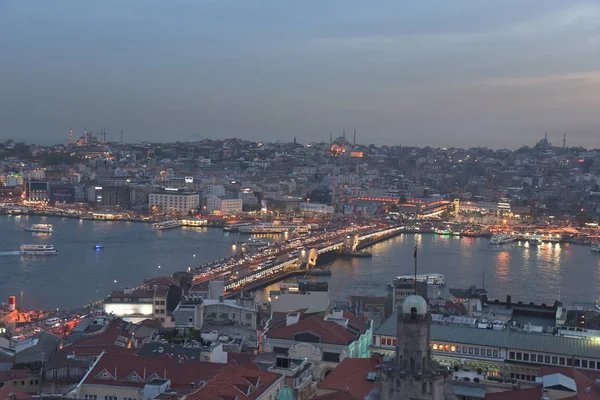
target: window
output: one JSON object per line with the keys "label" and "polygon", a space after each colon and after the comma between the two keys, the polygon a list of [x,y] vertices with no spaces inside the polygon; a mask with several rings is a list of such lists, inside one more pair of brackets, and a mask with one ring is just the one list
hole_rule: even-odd
{"label": "window", "polygon": [[432,346],[433,350],[438,350],[438,344],[435,344],[435,342]]}
{"label": "window", "polygon": [[518,360],[522,360],[522,354],[521,352],[517,352],[516,355],[516,359]]}
{"label": "window", "polygon": [[579,359],[575,359],[575,365],[573,366],[577,367],[580,367],[581,360]]}
{"label": "window", "polygon": [[492,351],[491,349],[487,349],[487,356],[490,357],[492,356]]}
{"label": "window", "polygon": [[160,305],[160,303],[158,300],[153,303],[156,305]]}
{"label": "window", "polygon": [[323,352],[323,361],[339,363],[340,361],[340,355],[339,353]]}
{"label": "window", "polygon": [[472,347],[468,347],[468,354],[473,354],[473,348]]}
{"label": "window", "polygon": [[499,351],[497,350],[493,350],[493,357],[498,358],[499,356]]}
{"label": "window", "polygon": [[467,352],[467,348],[468,347],[464,346],[462,348],[462,353],[466,354]]}
{"label": "window", "polygon": [[523,356],[523,360],[525,361],[529,361],[529,353],[524,353]]}
{"label": "window", "polygon": [[450,349],[451,352],[456,352],[456,346],[451,346]]}
{"label": "window", "polygon": [[530,355],[530,361],[532,362],[536,362],[536,355],[532,353]]}
{"label": "window", "polygon": [[97,400],[97,395],[95,395],[85,394],[84,397],[85,400]]}
{"label": "window", "polygon": [[558,365],[558,357],[556,356],[552,356],[552,364],[556,365],[557,363]]}
{"label": "window", "polygon": [[560,357],[559,360],[559,364],[561,365],[565,365],[565,359],[564,357]]}
{"label": "window", "polygon": [[537,361],[538,363],[542,363],[544,362],[543,359],[543,355],[537,355]]}
{"label": "window", "polygon": [[474,351],[475,351],[475,355],[479,355],[479,348],[475,348]]}
{"label": "window", "polygon": [[115,396],[105,396],[105,400],[117,400],[117,397]]}
{"label": "window", "polygon": [[246,313],[246,319],[248,320],[252,319],[252,314],[248,313],[247,315]]}
{"label": "window", "polygon": [[581,363],[582,368],[588,368],[588,361],[586,360],[582,360]]}
{"label": "window", "polygon": [[228,319],[229,317],[228,313],[221,313],[220,316],[220,318],[224,319]]}
{"label": "window", "polygon": [[550,356],[544,356],[544,363],[546,364],[550,364],[551,359]]}
{"label": "window", "polygon": [[566,360],[566,364],[567,366],[571,366],[573,365],[573,361],[572,358],[567,358]]}
{"label": "window", "polygon": [[594,361],[589,361],[589,368],[594,369],[596,368],[596,362]]}
{"label": "window", "polygon": [[188,319],[188,323],[193,323],[193,318],[191,317],[189,318]]}
{"label": "window", "polygon": [[449,350],[450,352],[450,346],[449,345],[445,345],[444,348],[444,350],[448,352]]}

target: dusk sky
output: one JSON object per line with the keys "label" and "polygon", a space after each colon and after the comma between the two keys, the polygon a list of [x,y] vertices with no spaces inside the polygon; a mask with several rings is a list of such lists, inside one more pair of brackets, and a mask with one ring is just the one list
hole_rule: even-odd
{"label": "dusk sky", "polygon": [[569,145],[600,148],[600,1],[586,2],[555,0],[416,1],[312,0],[295,1],[271,0],[156,1],[0,0],[0,138],[65,143],[70,125],[81,136],[85,125],[97,132],[106,126],[108,139],[116,140],[123,129],[126,141],[165,141],[236,137],[252,140],[291,141],[295,135],[300,142],[322,141],[356,129],[359,143],[444,146],[511,148],[534,144],[547,130],[550,140],[559,145],[566,131]]}

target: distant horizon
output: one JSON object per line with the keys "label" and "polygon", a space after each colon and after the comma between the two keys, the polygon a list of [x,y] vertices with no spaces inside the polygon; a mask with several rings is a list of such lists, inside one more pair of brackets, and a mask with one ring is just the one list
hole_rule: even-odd
{"label": "distant horizon", "polygon": [[490,0],[484,1],[376,0],[376,5],[357,0],[247,2],[242,0],[218,1],[174,0],[167,4],[158,0],[139,2],[62,0],[58,2],[5,0],[0,2],[0,46],[3,51],[0,99],[0,140],[18,137],[44,142],[68,137],[69,125],[79,132],[87,127],[107,128],[113,139],[123,129],[127,141],[193,140],[238,136],[247,140],[272,142],[296,137],[303,142],[320,141],[357,129],[359,141],[383,145],[512,148],[535,144],[546,131],[557,145],[566,131],[568,144],[591,148],[600,146],[600,121],[597,114],[600,101],[600,2],[589,0],[566,2],[562,0]]}
{"label": "distant horizon", "polygon": [[[543,138],[543,136],[532,143],[513,147],[496,147],[476,145],[470,146],[430,145],[426,145],[394,144],[385,143],[381,144],[362,142],[357,139],[357,145],[364,146],[374,145],[377,147],[387,146],[392,147],[397,146],[423,148],[429,147],[434,148],[442,148],[444,147],[462,149],[477,148],[487,148],[494,151],[503,150],[510,150],[514,151],[526,146],[531,148],[535,146],[538,141]],[[261,142],[266,143],[294,143],[294,137],[285,140],[281,139],[269,141],[267,140],[254,140],[233,136],[224,138],[204,138],[193,140],[153,141],[144,140],[138,141],[128,141],[124,139],[123,144],[130,144],[144,143],[157,144],[170,144],[178,142],[199,142],[203,140],[219,141],[237,139],[257,143]],[[62,145],[69,144],[69,138],[54,141],[50,139],[37,140],[32,138],[8,138],[4,139],[0,139],[0,143],[11,139],[14,143],[22,142],[28,145],[38,144],[43,146]],[[583,148],[589,151],[600,150],[600,147],[588,147],[575,144],[569,144],[567,136],[567,143],[566,148]],[[302,145],[313,143],[329,143],[329,138],[318,141],[314,140],[303,142],[300,138],[296,137],[297,142]],[[552,140],[549,134],[548,139],[553,148],[562,148],[562,135],[560,143]],[[120,143],[121,140],[111,141],[107,133],[107,143]],[[334,140],[342,135],[333,137]],[[82,135],[73,137],[76,139]]]}

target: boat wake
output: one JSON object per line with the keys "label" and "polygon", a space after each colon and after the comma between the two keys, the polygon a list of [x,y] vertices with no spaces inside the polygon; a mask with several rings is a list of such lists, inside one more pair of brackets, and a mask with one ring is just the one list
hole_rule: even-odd
{"label": "boat wake", "polygon": [[11,256],[20,255],[20,251],[0,251],[0,256]]}

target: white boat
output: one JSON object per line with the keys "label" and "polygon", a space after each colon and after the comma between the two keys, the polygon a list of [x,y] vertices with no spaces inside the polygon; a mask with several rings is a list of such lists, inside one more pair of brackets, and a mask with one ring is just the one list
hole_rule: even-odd
{"label": "white boat", "polygon": [[[420,274],[416,275],[416,277],[417,281],[422,282],[427,282],[428,285],[437,285],[441,286],[446,284],[445,277],[444,275],[437,273],[431,273],[427,274]],[[402,276],[397,276],[394,280],[410,280],[414,281],[415,275],[406,275]]]}
{"label": "white boat", "polygon": [[35,244],[31,245],[20,245],[20,255],[57,255],[58,251],[54,247],[53,245],[40,245]]}
{"label": "white boat", "polygon": [[600,252],[600,242],[597,242],[592,244],[590,250],[596,252]]}
{"label": "white boat", "polygon": [[264,246],[268,246],[271,244],[270,242],[255,238],[250,238],[246,244],[250,246],[255,246],[259,247]]}
{"label": "white boat", "polygon": [[53,225],[49,224],[35,224],[25,228],[25,231],[29,232],[44,233],[48,233],[48,234],[53,232]]}
{"label": "white boat", "polygon": [[490,244],[495,245],[501,245],[509,243],[515,241],[515,237],[511,235],[507,234],[500,234],[498,235],[494,235],[490,240]]}
{"label": "white boat", "polygon": [[157,230],[161,230],[174,228],[182,226],[182,222],[178,220],[167,220],[169,221],[165,221],[153,224],[153,229]]}

